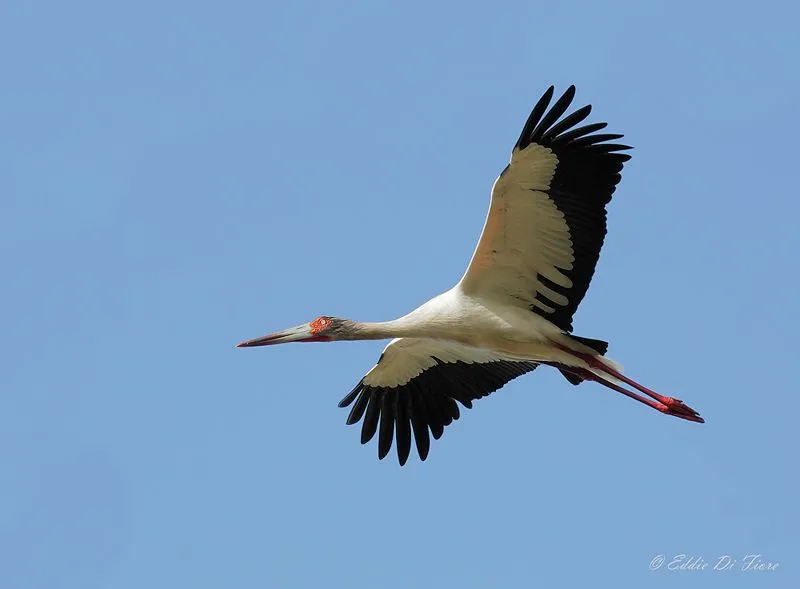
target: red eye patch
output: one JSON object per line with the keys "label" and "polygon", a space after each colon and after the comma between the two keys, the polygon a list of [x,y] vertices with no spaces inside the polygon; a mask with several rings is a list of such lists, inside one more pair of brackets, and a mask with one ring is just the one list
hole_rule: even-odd
{"label": "red eye patch", "polygon": [[330,320],[326,317],[319,317],[310,323],[311,331],[315,335],[322,331],[326,329],[330,326]]}

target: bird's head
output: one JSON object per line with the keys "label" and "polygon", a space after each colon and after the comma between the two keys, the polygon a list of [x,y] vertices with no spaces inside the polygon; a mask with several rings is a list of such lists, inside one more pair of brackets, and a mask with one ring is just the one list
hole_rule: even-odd
{"label": "bird's head", "polygon": [[253,347],[294,342],[306,342],[333,341],[339,339],[345,339],[349,331],[350,322],[339,318],[327,316],[321,316],[310,322],[254,339],[241,342],[235,347]]}

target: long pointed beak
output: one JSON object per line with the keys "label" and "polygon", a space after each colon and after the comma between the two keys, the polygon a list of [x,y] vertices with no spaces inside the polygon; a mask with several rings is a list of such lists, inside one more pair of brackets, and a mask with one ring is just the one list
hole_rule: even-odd
{"label": "long pointed beak", "polygon": [[236,347],[253,347],[270,345],[293,342],[319,341],[320,339],[312,333],[311,328],[307,323],[291,328],[261,337],[239,343]]}

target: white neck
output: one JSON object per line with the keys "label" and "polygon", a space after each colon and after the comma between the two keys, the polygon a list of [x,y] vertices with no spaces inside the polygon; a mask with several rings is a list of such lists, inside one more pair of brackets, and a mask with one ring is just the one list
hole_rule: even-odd
{"label": "white neck", "polygon": [[447,317],[439,317],[415,311],[407,315],[393,320],[382,322],[356,322],[354,331],[359,339],[387,339],[404,337],[431,338],[443,337],[447,338],[452,337],[453,327]]}
{"label": "white neck", "polygon": [[362,339],[387,339],[403,337],[424,337],[424,326],[418,325],[416,321],[408,321],[403,317],[394,320],[379,322],[361,322],[357,323],[357,334]]}

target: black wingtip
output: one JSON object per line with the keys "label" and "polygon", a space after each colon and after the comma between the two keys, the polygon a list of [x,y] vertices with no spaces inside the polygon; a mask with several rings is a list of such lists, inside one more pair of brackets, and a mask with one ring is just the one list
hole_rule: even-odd
{"label": "black wingtip", "polygon": [[398,459],[401,466],[405,464],[410,453],[411,445],[412,430],[410,420],[410,400],[408,395],[403,395],[397,394],[396,397],[395,435]]}
{"label": "black wingtip", "polygon": [[541,136],[541,142],[548,142],[563,132],[574,127],[586,119],[591,113],[592,109],[592,105],[586,105],[578,109],[555,124]]}
{"label": "black wingtip", "polygon": [[354,425],[362,418],[369,402],[369,396],[365,390],[362,390],[359,395],[348,416],[346,423],[348,425]]}
{"label": "black wingtip", "polygon": [[530,142],[539,142],[541,138],[554,123],[566,112],[575,96],[575,86],[571,85],[542,118],[533,131],[530,137]]}
{"label": "black wingtip", "polygon": [[361,444],[366,444],[373,438],[377,430],[380,416],[381,393],[378,391],[374,394],[369,396],[369,400],[365,415],[362,423],[361,438]]}
{"label": "black wingtip", "polygon": [[387,456],[391,449],[394,435],[394,418],[393,414],[396,409],[392,407],[395,403],[396,393],[390,389],[385,391],[382,397],[381,416],[378,434],[378,456],[381,460]]}
{"label": "black wingtip", "polygon": [[523,150],[530,142],[531,135],[547,109],[555,91],[555,88],[552,84],[545,92],[537,102],[527,120],[520,135],[515,147]]}
{"label": "black wingtip", "polygon": [[347,394],[338,404],[338,408],[344,408],[350,405],[356,398],[363,387],[363,381],[357,384],[350,393]]}

